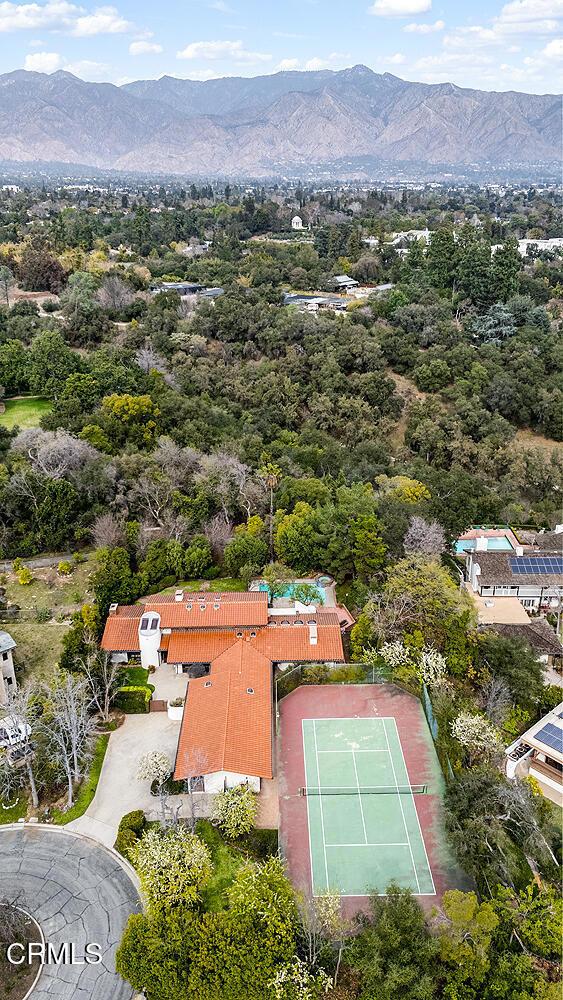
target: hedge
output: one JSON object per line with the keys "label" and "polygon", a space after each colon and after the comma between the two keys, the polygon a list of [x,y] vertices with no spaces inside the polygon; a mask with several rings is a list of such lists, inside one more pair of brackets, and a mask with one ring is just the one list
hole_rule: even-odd
{"label": "hedge", "polygon": [[114,705],[129,714],[142,714],[149,712],[149,705],[152,695],[153,687],[145,686],[130,685],[121,687],[118,690]]}
{"label": "hedge", "polygon": [[126,858],[128,858],[129,849],[139,840],[146,826],[146,818],[143,810],[139,809],[130,812],[124,815],[120,822],[114,846],[119,853]]}

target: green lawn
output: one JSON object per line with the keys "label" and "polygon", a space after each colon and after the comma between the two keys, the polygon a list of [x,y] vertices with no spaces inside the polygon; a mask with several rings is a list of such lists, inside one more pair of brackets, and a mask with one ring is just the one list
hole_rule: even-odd
{"label": "green lawn", "polygon": [[37,396],[5,400],[5,412],[0,415],[0,425],[10,430],[17,426],[22,429],[38,426],[43,415],[50,411],[52,404],[50,400]]}
{"label": "green lawn", "polygon": [[128,666],[120,676],[120,684],[123,686],[143,686],[147,685],[149,676],[149,671],[146,669],[139,666]]}
{"label": "green lawn", "polygon": [[95,794],[109,740],[109,734],[98,737],[89,771],[79,790],[73,807],[65,812],[56,810],[52,817],[53,824],[64,825],[82,816],[90,804]]}
{"label": "green lawn", "polygon": [[8,805],[0,800],[0,825],[14,823],[26,816],[28,805],[27,794],[22,790],[16,798],[12,805]]}
{"label": "green lawn", "polygon": [[210,851],[214,869],[210,880],[202,891],[202,897],[205,909],[213,912],[217,912],[226,908],[227,904],[226,890],[230,886],[237,871],[245,861],[244,856],[238,851],[225,842],[220,833],[208,820],[199,820],[196,824],[196,833],[207,845]]}

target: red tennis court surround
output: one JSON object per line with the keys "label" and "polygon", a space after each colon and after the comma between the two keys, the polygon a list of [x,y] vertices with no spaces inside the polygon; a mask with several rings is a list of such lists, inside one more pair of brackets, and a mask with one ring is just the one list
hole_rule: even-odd
{"label": "red tennis court surround", "polygon": [[[307,785],[302,730],[303,720],[319,719],[390,718],[395,719],[411,785],[427,785],[427,793],[416,797],[416,807],[437,895],[420,895],[422,905],[432,906],[446,889],[463,886],[465,881],[457,868],[446,843],[442,817],[443,777],[420,700],[392,684],[370,685],[337,685],[301,686],[288,695],[280,702],[280,740],[278,765],[280,806],[280,843],[293,884],[307,894],[311,893],[311,860],[307,806],[307,799],[300,791]],[[343,907],[346,914],[350,915],[369,908],[369,899],[365,896],[343,896]]]}

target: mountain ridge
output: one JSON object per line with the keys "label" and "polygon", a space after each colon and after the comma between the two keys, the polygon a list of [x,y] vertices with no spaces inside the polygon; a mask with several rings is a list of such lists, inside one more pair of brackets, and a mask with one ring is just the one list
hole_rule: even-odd
{"label": "mountain ridge", "polygon": [[135,81],[124,85],[85,82],[64,70],[49,75],[22,70],[0,75],[0,159],[24,162],[53,161],[115,169],[169,172],[213,176],[267,176],[278,170],[368,156],[380,161],[503,166],[558,162],[561,142],[561,97],[555,94],[531,95],[515,91],[489,92],[445,83],[420,85],[389,74],[377,74],[361,64],[344,70],[292,71],[257,77],[228,77],[207,81],[184,80],[166,75],[156,80]]}

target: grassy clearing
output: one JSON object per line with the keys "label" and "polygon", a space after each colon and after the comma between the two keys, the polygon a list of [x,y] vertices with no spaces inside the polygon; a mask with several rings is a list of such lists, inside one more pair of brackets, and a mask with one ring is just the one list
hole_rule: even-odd
{"label": "grassy clearing", "polygon": [[196,825],[196,833],[207,845],[210,851],[214,869],[210,880],[202,891],[202,896],[205,909],[212,912],[217,912],[226,908],[227,904],[227,898],[226,891],[232,882],[237,871],[244,863],[244,858],[237,850],[226,843],[217,829],[207,820],[199,820]]}
{"label": "grassy clearing", "polygon": [[25,678],[33,676],[34,680],[50,682],[54,677],[62,651],[62,640],[68,629],[66,625],[50,622],[43,624],[34,624],[19,622],[4,626],[13,637],[17,645],[14,657],[17,666],[23,668]]}
{"label": "grassy clearing", "polygon": [[58,825],[65,825],[83,815],[92,801],[96,791],[105,755],[109,741],[109,734],[98,737],[90,768],[87,776],[80,787],[73,808],[64,812],[57,810],[52,817],[52,822]]}
{"label": "grassy clearing", "polygon": [[28,807],[28,802],[27,795],[21,790],[19,794],[11,803],[6,803],[0,800],[0,825],[14,823],[26,816]]}
{"label": "grassy clearing", "polygon": [[92,557],[86,557],[85,561],[77,564],[69,576],[59,576],[56,567],[49,567],[32,570],[33,578],[31,584],[21,586],[14,572],[2,574],[9,602],[17,604],[22,610],[31,611],[49,609],[55,617],[62,614],[68,614],[94,599],[89,587],[89,579],[93,568]]}
{"label": "grassy clearing", "polygon": [[139,666],[132,666],[126,668],[120,676],[120,684],[123,686],[142,686],[147,685],[149,674],[148,670]]}
{"label": "grassy clearing", "polygon": [[17,425],[21,430],[38,426],[43,415],[49,412],[52,407],[51,401],[42,397],[24,397],[15,399],[9,399],[5,401],[5,412],[0,415],[0,425],[11,431]]}

